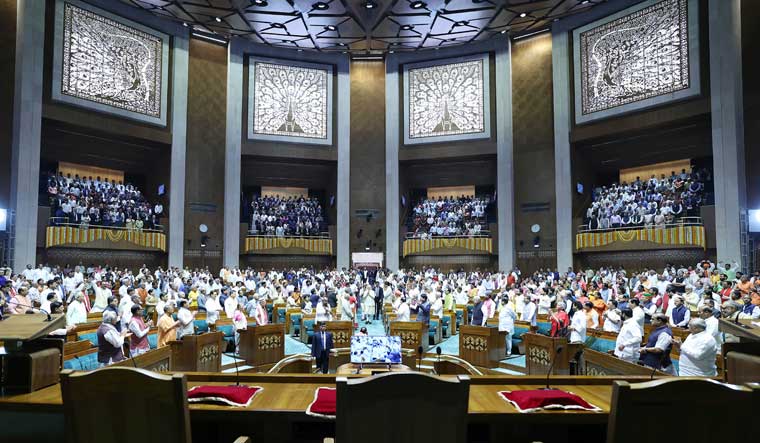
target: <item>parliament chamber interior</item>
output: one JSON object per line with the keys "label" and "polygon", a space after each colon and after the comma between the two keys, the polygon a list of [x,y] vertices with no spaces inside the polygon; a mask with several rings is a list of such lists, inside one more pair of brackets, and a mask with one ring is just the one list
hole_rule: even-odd
{"label": "parliament chamber interior", "polygon": [[0,4],[0,214],[0,442],[124,442],[553,443],[750,442],[760,404],[760,166],[760,66],[752,41],[760,36],[759,0],[2,0]]}

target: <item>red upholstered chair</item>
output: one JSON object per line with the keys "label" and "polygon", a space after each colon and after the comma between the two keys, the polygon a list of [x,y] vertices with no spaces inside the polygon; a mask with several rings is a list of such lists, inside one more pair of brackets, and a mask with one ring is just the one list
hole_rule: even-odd
{"label": "red upholstered chair", "polygon": [[[140,369],[116,367],[87,372],[75,372],[65,369],[61,374],[61,385],[67,441],[82,443],[122,442],[161,443],[191,443],[191,435],[185,374],[163,375]],[[247,437],[240,437],[234,443],[251,442]]]}

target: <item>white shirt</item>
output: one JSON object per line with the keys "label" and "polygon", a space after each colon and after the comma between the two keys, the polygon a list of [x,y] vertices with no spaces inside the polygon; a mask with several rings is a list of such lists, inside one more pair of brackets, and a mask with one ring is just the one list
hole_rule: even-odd
{"label": "white shirt", "polygon": [[509,304],[503,304],[499,311],[499,325],[498,327],[499,331],[506,331],[510,334],[514,334],[514,322],[517,318],[516,313]]}
{"label": "white shirt", "polygon": [[87,322],[87,313],[83,302],[75,300],[68,306],[66,314],[66,322],[67,326],[74,325]]}
{"label": "white shirt", "polygon": [[408,305],[405,301],[398,306],[397,313],[396,321],[410,321],[410,310]]}
{"label": "white shirt", "polygon": [[115,327],[115,326],[111,324],[107,324],[108,331],[104,334],[104,338],[113,346],[119,348],[123,347],[124,342],[124,338]]}
{"label": "white shirt", "polygon": [[694,334],[690,334],[682,344],[680,348],[679,371],[679,376],[713,376],[717,375],[716,360],[716,356],[719,350],[718,345],[712,335],[707,330]]}
{"label": "white shirt", "polygon": [[706,326],[706,330],[710,335],[714,337],[716,343],[719,347],[719,349],[723,342],[722,338],[722,334],[719,328],[719,322],[717,318],[712,315],[705,320]]}
{"label": "white shirt", "polygon": [[219,317],[219,313],[222,309],[218,301],[218,298],[209,297],[206,301],[205,307],[207,312],[206,319],[208,324],[215,324]]}
{"label": "white shirt", "polygon": [[[637,322],[633,317],[624,321],[616,340],[616,343],[614,353],[618,358],[629,361],[638,361],[639,357],[639,349],[643,338],[641,330]],[[622,345],[624,348],[622,351],[618,348]]]}
{"label": "white shirt", "polygon": [[330,311],[324,307],[322,303],[318,303],[316,309],[315,321],[320,322],[331,321],[332,319],[332,315]]}
{"label": "white shirt", "polygon": [[531,301],[525,305],[520,318],[521,321],[530,321],[531,326],[536,326],[537,322],[537,307],[535,303]]}
{"label": "white shirt", "polygon": [[632,309],[633,315],[632,319],[638,324],[641,334],[643,337],[644,328],[645,314],[643,309],[639,306],[636,307]]}
{"label": "white shirt", "polygon": [[177,317],[180,322],[180,325],[177,331],[177,338],[180,339],[186,335],[194,335],[194,327],[193,316],[190,310],[184,307],[179,310]]}
{"label": "white shirt", "polygon": [[570,343],[584,343],[586,338],[586,331],[587,319],[584,311],[578,310],[573,314],[570,326],[573,328],[570,335]]}
{"label": "white shirt", "polygon": [[227,318],[231,319],[233,318],[235,309],[239,306],[235,294],[228,296],[224,303],[224,310]]}
{"label": "white shirt", "polygon": [[621,323],[620,322],[621,318],[619,314],[613,309],[611,310],[607,310],[604,314],[606,318],[603,324],[603,330],[607,332],[616,332],[620,331],[621,327]]}
{"label": "white shirt", "polygon": [[672,312],[675,306],[672,302],[668,307],[666,314],[669,318],[669,325],[672,327],[685,327],[689,324],[691,314],[688,306],[685,311],[684,318],[679,324],[675,324],[673,320]]}

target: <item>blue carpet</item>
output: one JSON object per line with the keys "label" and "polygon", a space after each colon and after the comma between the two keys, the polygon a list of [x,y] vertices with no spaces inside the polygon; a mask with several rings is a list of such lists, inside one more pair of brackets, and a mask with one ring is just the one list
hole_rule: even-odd
{"label": "blue carpet", "polygon": [[503,368],[493,368],[490,370],[509,375],[516,375],[521,376],[526,374],[519,372]]}
{"label": "blue carpet", "polygon": [[526,367],[525,355],[514,355],[504,360],[500,360],[504,363],[507,363],[511,365],[522,367]]}
{"label": "blue carpet", "polygon": [[433,352],[437,346],[441,346],[442,354],[458,356],[459,354],[459,338],[457,334],[449,338],[445,339],[437,345],[431,347]]}
{"label": "blue carpet", "polygon": [[234,364],[236,359],[238,364],[238,365],[246,363],[245,362],[245,360],[238,358],[234,358],[230,355],[226,354],[222,354],[222,365],[225,366],[229,364]]}
{"label": "blue carpet", "polygon": [[287,334],[285,337],[285,355],[290,355],[294,354],[305,353],[309,354],[311,351],[311,347],[301,342],[299,338],[293,338]]}

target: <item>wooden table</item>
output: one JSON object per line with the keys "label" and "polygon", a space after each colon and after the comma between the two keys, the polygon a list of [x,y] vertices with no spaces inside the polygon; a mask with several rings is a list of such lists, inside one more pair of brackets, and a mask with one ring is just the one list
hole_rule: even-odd
{"label": "wooden table", "polygon": [[[588,443],[603,442],[610,405],[613,380],[646,381],[650,377],[552,377],[552,386],[573,392],[602,409],[602,412],[570,411],[563,410],[532,413],[520,413],[498,395],[499,391],[510,390],[535,389],[544,386],[544,376],[472,376],[469,396],[468,423],[475,435],[483,435],[488,441],[504,441],[512,434],[544,441],[564,441],[580,432],[602,437],[582,439]],[[313,400],[315,390],[319,387],[335,387],[335,375],[269,374],[244,373],[239,376],[240,384],[263,387],[248,407],[238,408],[214,404],[193,404],[189,405],[194,441],[233,441],[235,435],[251,435],[262,441],[279,442],[319,439],[334,432],[334,422],[306,415],[305,410]],[[28,394],[0,397],[0,422],[13,417],[14,429],[29,436],[29,441],[62,441],[63,428],[62,411],[60,384]],[[237,379],[234,374],[212,373],[187,373],[189,387],[205,384],[230,385]],[[40,437],[41,429],[37,423],[45,419],[44,439]],[[524,441],[522,437],[511,441]]]}
{"label": "wooden table", "polygon": [[[752,324],[753,320],[745,319],[747,320],[739,320],[739,325],[731,321],[720,319],[719,322],[719,329],[723,332],[736,336],[742,341],[760,341],[760,327],[756,326]],[[760,321],[754,319],[754,322],[760,322]]]}
{"label": "wooden table", "polygon": [[339,366],[336,370],[336,375],[348,375],[352,374],[369,375],[373,375],[377,373],[394,372],[408,372],[413,371],[411,367],[401,364],[388,365],[376,364],[367,364],[360,367],[360,365],[353,363],[347,363]]}

